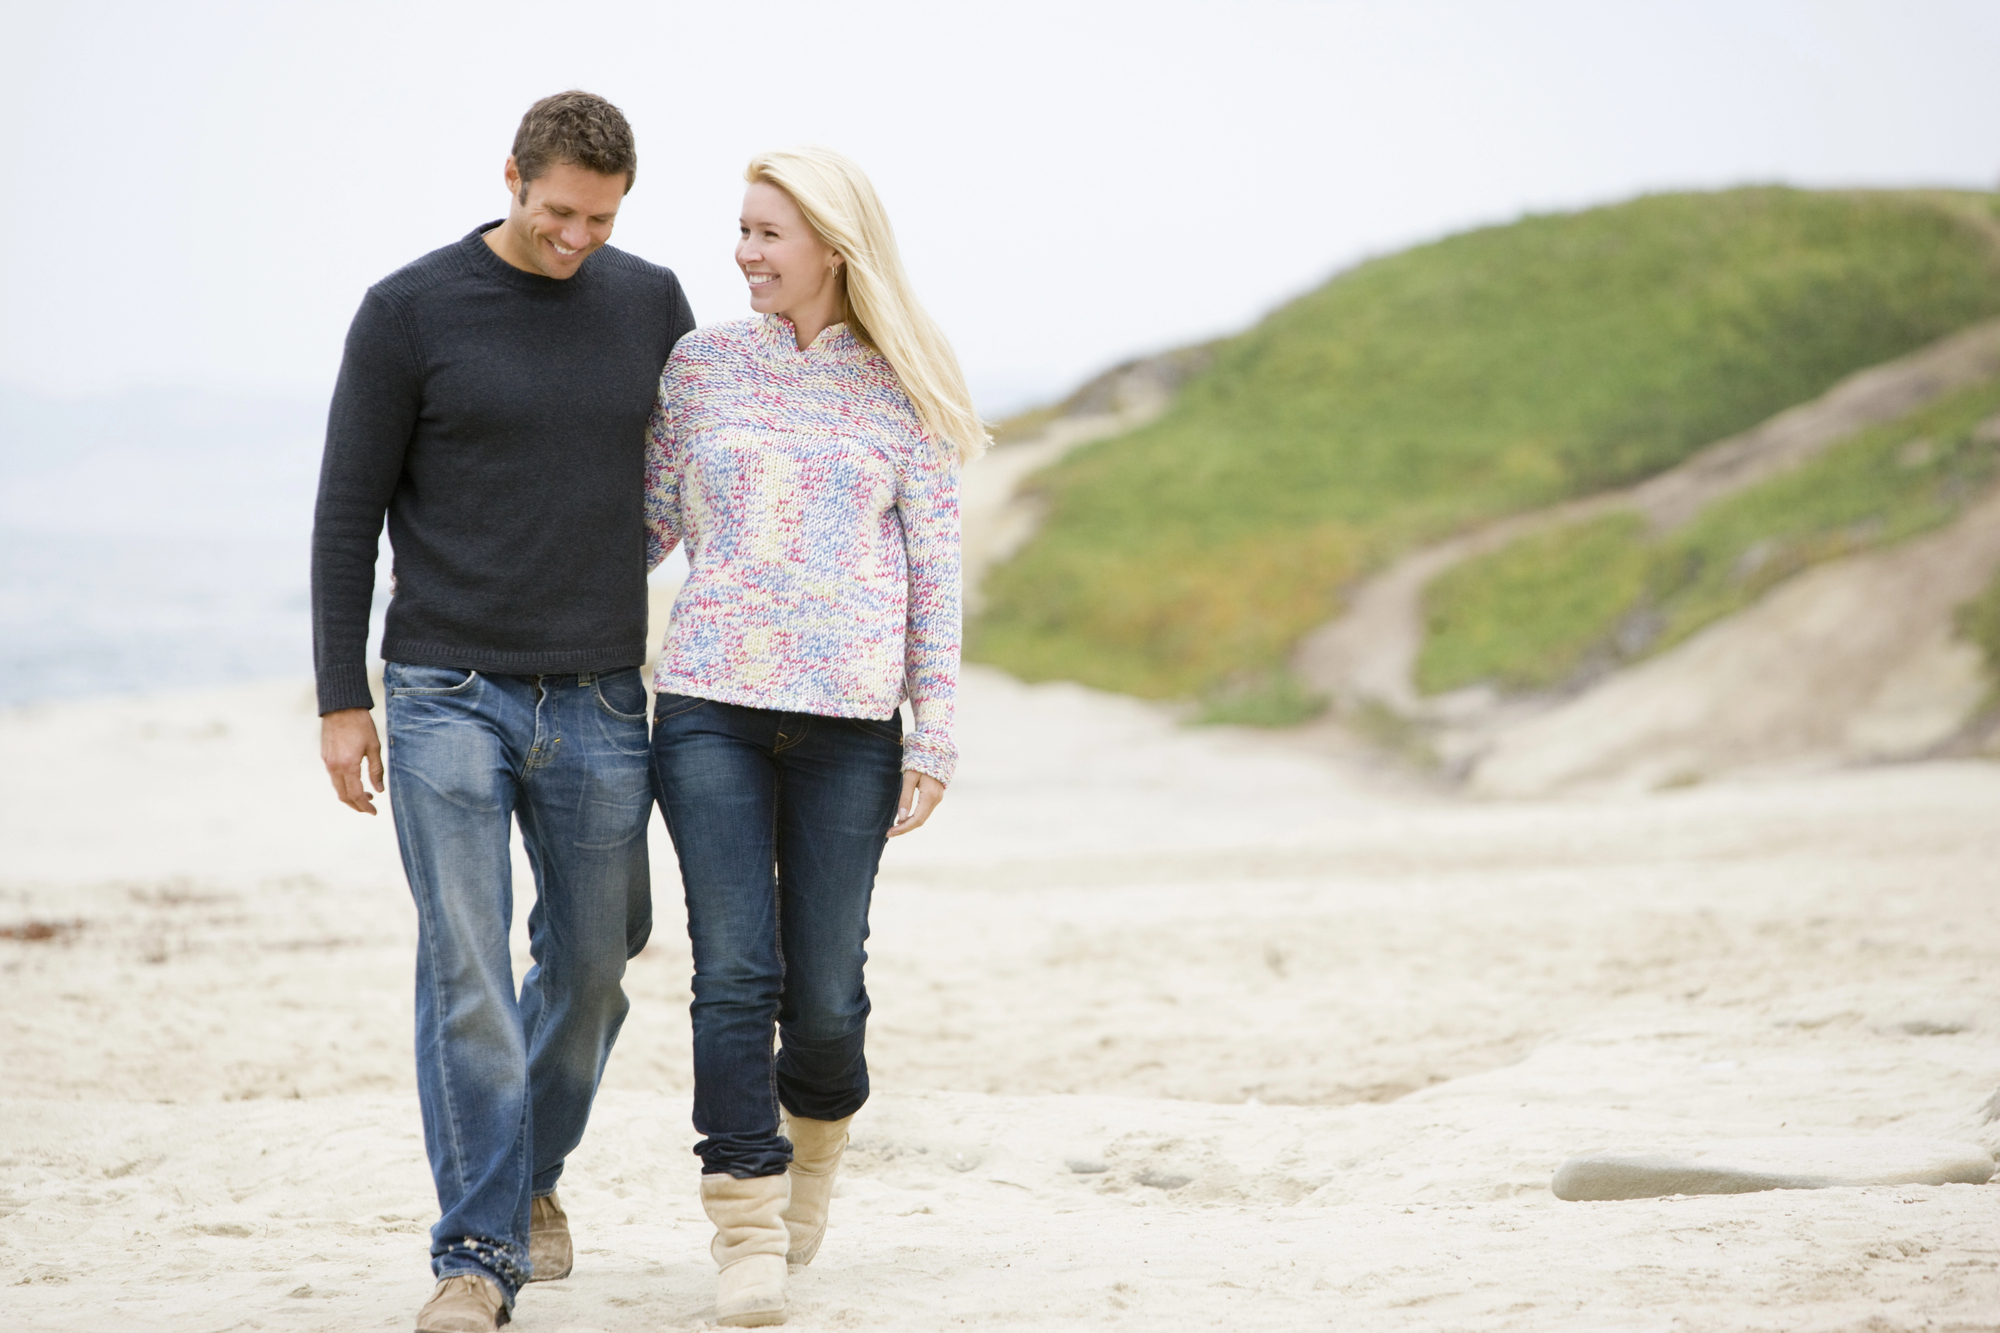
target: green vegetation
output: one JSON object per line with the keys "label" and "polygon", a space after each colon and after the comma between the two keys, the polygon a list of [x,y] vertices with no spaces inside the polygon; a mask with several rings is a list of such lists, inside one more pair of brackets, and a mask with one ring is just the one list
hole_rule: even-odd
{"label": "green vegetation", "polygon": [[1959,636],[1979,649],[1984,659],[1990,686],[1984,707],[1988,709],[2000,707],[2000,572],[1980,594],[1957,609],[1956,626]]}
{"label": "green vegetation", "polygon": [[[1823,390],[1848,372],[1904,353],[2000,309],[2000,247],[1985,196],[1756,190],[1654,197],[1574,215],[1541,217],[1462,235],[1356,267],[1215,348],[1215,360],[1153,425],[1081,450],[1039,479],[1050,517],[1020,555],[989,575],[968,650],[1028,679],[1066,678],[1152,697],[1206,697],[1223,713],[1245,680],[1271,682],[1301,633],[1336,613],[1343,587],[1399,550],[1481,519],[1632,481]],[[1564,614],[1581,623],[1595,612],[1583,605]]]}
{"label": "green vegetation", "polygon": [[1617,626],[1648,590],[1651,554],[1644,540],[1644,521],[1634,514],[1622,513],[1533,534],[1486,558],[1468,561],[1438,577],[1424,592],[1426,638],[1415,669],[1418,689],[1430,694],[1485,681],[1510,690],[1544,689],[1572,677],[1587,658],[1603,652]]}
{"label": "green vegetation", "polygon": [[1194,720],[1203,724],[1229,724],[1269,727],[1286,727],[1307,721],[1323,712],[1328,702],[1324,696],[1311,691],[1288,669],[1278,668],[1261,673],[1250,674],[1228,682],[1206,696]]}
{"label": "green vegetation", "polygon": [[[1654,537],[1635,514],[1617,514],[1532,535],[1488,556],[1466,562],[1440,576],[1425,593],[1427,637],[1417,668],[1418,687],[1434,693],[1485,680],[1513,690],[1553,687],[1592,668],[1662,650],[1753,601],[1775,584],[1813,564],[1931,530],[1953,519],[2000,471],[2000,432],[1979,426],[2000,409],[2000,380],[1971,387],[1896,422],[1859,433],[1799,468],[1716,502],[1682,528]],[[1977,611],[1967,623],[1986,626]]]}

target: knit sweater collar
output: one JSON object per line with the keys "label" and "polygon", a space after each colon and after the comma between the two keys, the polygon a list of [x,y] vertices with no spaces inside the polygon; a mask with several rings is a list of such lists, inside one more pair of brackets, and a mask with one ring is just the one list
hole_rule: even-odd
{"label": "knit sweater collar", "polygon": [[522,290],[551,293],[588,288],[594,277],[593,261],[598,257],[595,253],[586,257],[575,274],[566,279],[557,279],[517,268],[501,257],[486,243],[485,234],[504,223],[503,219],[477,226],[460,241],[460,248],[470,265],[481,274]]}
{"label": "knit sweater collar", "polygon": [[770,356],[838,362],[860,361],[867,353],[846,322],[837,322],[826,327],[806,349],[798,349],[796,326],[783,315],[765,314],[759,320],[756,327],[756,340],[761,352]]}

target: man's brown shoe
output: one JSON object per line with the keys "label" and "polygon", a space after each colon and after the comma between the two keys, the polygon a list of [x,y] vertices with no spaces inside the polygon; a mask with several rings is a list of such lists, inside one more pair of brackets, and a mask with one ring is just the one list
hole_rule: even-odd
{"label": "man's brown shoe", "polygon": [[569,1276],[573,1266],[573,1247],[566,1214],[553,1190],[549,1195],[534,1198],[531,1203],[531,1219],[529,1243],[530,1282],[558,1280]]}
{"label": "man's brown shoe", "polygon": [[470,1273],[462,1273],[441,1280],[430,1298],[417,1315],[416,1333],[491,1333],[509,1322],[510,1314],[500,1287],[489,1278]]}

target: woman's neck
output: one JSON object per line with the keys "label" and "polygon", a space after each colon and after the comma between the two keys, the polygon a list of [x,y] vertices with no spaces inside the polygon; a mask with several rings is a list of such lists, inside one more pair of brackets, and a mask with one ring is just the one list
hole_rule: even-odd
{"label": "woman's neck", "polygon": [[827,328],[846,319],[845,304],[837,290],[824,298],[812,302],[797,310],[778,312],[793,324],[798,350],[807,350]]}

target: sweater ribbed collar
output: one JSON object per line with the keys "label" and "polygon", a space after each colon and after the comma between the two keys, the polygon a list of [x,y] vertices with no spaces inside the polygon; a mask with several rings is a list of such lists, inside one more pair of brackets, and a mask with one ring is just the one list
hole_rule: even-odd
{"label": "sweater ribbed collar", "polygon": [[760,354],[780,358],[808,359],[814,361],[847,362],[860,361],[867,352],[844,320],[827,326],[807,349],[800,350],[797,345],[797,330],[792,321],[780,315],[767,314],[760,317],[756,330],[756,339]]}
{"label": "sweater ribbed collar", "polygon": [[474,228],[459,244],[459,248],[473,268],[483,276],[487,276],[524,290],[551,293],[557,293],[589,285],[596,253],[586,257],[576,273],[567,279],[558,279],[516,268],[494,252],[485,240],[485,233],[501,225],[503,220],[496,220]]}

